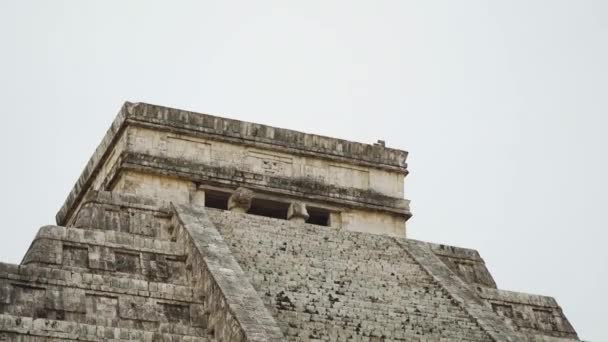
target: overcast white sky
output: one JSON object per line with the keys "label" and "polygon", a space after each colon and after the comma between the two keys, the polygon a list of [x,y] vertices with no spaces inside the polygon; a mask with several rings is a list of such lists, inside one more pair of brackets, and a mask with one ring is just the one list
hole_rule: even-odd
{"label": "overcast white sky", "polygon": [[124,100],[148,102],[370,143],[383,138],[388,146],[408,150],[411,174],[406,179],[406,194],[412,201],[413,217],[409,223],[409,237],[478,249],[502,289],[554,295],[583,339],[608,342],[608,259],[607,240],[608,174],[608,2],[579,0],[439,1],[123,1],[0,1],[0,97],[2,128],[0,136],[0,206],[3,219],[0,241],[0,260],[18,264],[39,226],[53,223],[55,214]]}

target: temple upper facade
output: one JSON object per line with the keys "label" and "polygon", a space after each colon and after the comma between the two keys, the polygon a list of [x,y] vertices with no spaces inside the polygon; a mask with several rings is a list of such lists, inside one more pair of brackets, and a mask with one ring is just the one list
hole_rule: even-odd
{"label": "temple upper facade", "polygon": [[365,144],[246,122],[141,103],[125,103],[100,147],[95,153],[57,218],[58,224],[68,223],[86,190],[102,190],[162,199],[183,204],[193,204],[223,209],[228,207],[231,194],[238,188],[250,189],[253,199],[249,213],[285,219],[292,218],[293,208],[300,208],[306,221],[339,229],[404,237],[406,233],[406,222],[411,216],[408,200],[404,198],[404,179],[407,174],[407,152],[385,147],[383,143]]}

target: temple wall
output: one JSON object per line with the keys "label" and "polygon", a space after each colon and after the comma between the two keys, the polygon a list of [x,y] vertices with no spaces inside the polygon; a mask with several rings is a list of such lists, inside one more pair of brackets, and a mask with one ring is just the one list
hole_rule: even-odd
{"label": "temple wall", "polygon": [[406,233],[406,226],[402,217],[401,217],[380,212],[363,210],[353,210],[341,213],[342,224],[345,229],[352,231],[370,233],[382,234],[400,237],[404,237]]}
{"label": "temple wall", "polygon": [[[205,190],[195,187],[194,183],[189,181],[171,177],[167,177],[154,174],[148,174],[135,171],[123,171],[112,189],[113,192],[137,196],[181,204],[196,204],[204,207],[205,199]],[[405,223],[402,217],[378,211],[357,209],[333,210],[330,220],[330,227],[337,229],[343,229],[351,231],[372,233],[403,237],[405,233]],[[306,205],[313,207],[322,207],[323,204],[307,200]],[[291,200],[287,198],[273,197],[277,201],[290,202]]]}
{"label": "temple wall", "polygon": [[178,159],[201,164],[207,164],[214,167],[231,168],[263,174],[292,178],[309,177],[321,182],[348,188],[355,188],[363,190],[372,190],[387,196],[399,198],[403,198],[403,175],[398,173],[369,167],[365,167],[326,159],[292,155],[274,151],[194,137],[140,127],[130,127],[129,132],[129,150],[135,152]]}
{"label": "temple wall", "polygon": [[146,198],[151,198],[181,204],[186,204],[190,202],[190,194],[192,186],[191,182],[170,177],[166,177],[158,175],[148,174],[131,171],[124,171],[111,191],[139,196]]}

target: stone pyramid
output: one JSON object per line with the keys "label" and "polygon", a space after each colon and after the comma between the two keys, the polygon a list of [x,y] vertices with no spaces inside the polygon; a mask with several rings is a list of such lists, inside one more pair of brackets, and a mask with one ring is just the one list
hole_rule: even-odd
{"label": "stone pyramid", "polygon": [[498,289],[481,256],[474,250],[406,239],[406,222],[411,216],[408,200],[404,199],[403,182],[407,173],[406,152],[386,147],[383,141],[370,145],[140,103],[125,103],[57,215],[57,226],[42,226],[20,265],[0,263],[0,341],[494,341],[579,341],[576,333],[553,298]]}

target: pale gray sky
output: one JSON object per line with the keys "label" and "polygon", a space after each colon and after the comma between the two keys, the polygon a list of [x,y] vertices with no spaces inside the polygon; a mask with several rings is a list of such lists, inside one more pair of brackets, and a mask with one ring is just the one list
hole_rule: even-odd
{"label": "pale gray sky", "polygon": [[383,138],[389,146],[410,151],[410,174],[406,180],[406,195],[411,199],[414,216],[409,223],[409,237],[479,249],[501,288],[555,296],[583,339],[608,342],[608,258],[607,241],[608,173],[608,2],[599,0],[369,1],[14,1],[0,0],[0,99],[2,114],[0,190],[3,225],[0,241],[0,260],[18,263],[40,225],[55,223],[53,217],[124,100],[142,101],[370,143]]}

